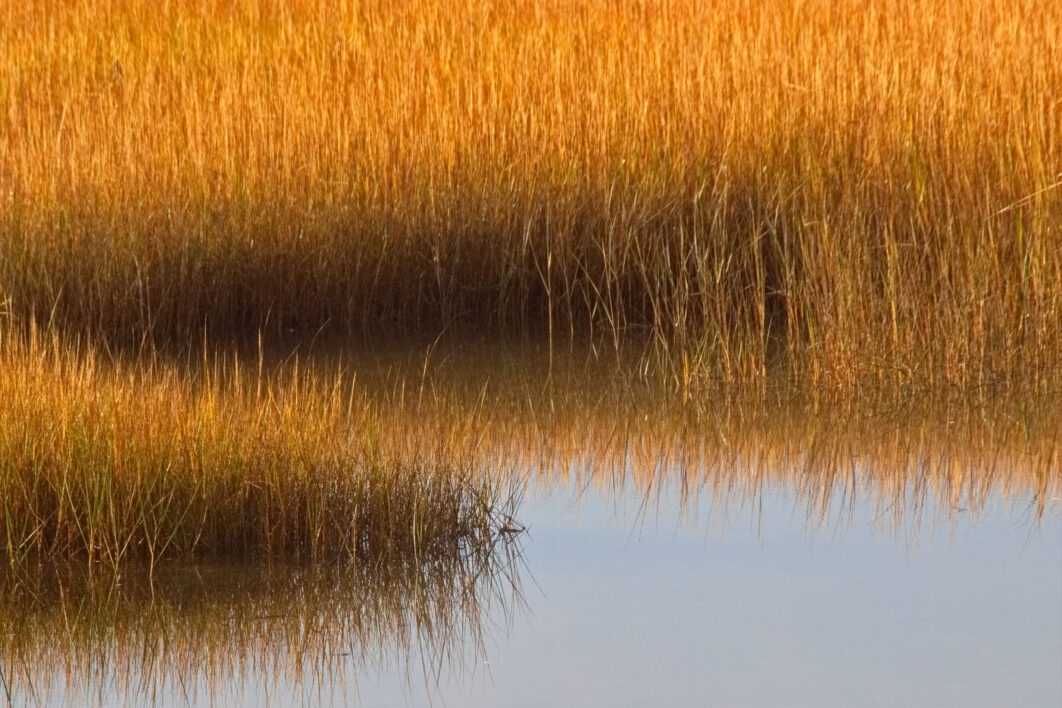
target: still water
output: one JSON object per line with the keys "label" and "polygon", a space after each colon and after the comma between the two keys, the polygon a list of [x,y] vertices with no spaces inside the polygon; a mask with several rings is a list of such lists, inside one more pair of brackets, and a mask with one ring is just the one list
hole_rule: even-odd
{"label": "still water", "polygon": [[508,485],[522,532],[502,534],[489,553],[468,552],[449,562],[353,568],[175,562],[148,578],[133,568],[114,575],[42,567],[34,577],[4,578],[0,602],[0,698],[14,705],[723,706],[1062,706],[1062,504],[1057,407],[988,406],[868,415],[806,408],[672,417],[612,400],[536,403],[523,392],[507,397],[474,388],[474,398],[491,406],[456,400],[422,383],[416,392],[417,406],[430,397],[434,412],[404,410],[402,400],[388,399],[392,432],[409,422],[410,440],[447,438],[446,455],[471,455]]}
{"label": "still water", "polygon": [[[993,503],[977,518],[963,516],[915,535],[890,533],[864,508],[848,522],[809,528],[801,508],[782,490],[766,494],[756,508],[735,513],[731,518],[683,524],[667,511],[645,514],[635,497],[618,501],[589,494],[578,503],[555,496],[531,501],[523,512],[532,523],[525,558],[536,583],[527,590],[529,611],[489,655],[491,675],[466,690],[448,681],[444,693],[453,705],[875,705],[1050,706],[1062,704],[1062,509],[1059,505],[1036,526],[1024,510]],[[388,701],[399,706],[401,697],[391,692]]]}
{"label": "still water", "polygon": [[[144,638],[119,662],[102,654],[87,678],[66,674],[62,655],[39,665],[36,683],[14,685],[13,703],[129,705],[289,704],[591,706],[811,705],[1056,706],[1062,703],[1062,502],[1053,499],[1039,521],[1022,502],[991,501],[978,513],[961,512],[926,526],[896,528],[859,504],[842,519],[809,522],[803,505],[784,489],[767,490],[752,506],[722,510],[703,498],[700,509],[679,514],[666,493],[650,501],[634,489],[611,493],[553,487],[527,491],[520,513],[528,527],[512,580],[494,578],[493,595],[479,607],[415,608],[434,599],[407,594],[393,607],[375,607],[365,627],[366,609],[326,597],[337,585],[316,588],[316,600],[262,609],[240,594],[239,569],[226,569],[222,589],[202,600],[223,606],[212,634],[161,658],[172,665],[154,666]],[[211,620],[185,617],[179,606],[147,623],[176,642],[189,635],[180,623]],[[255,615],[258,631],[225,625],[229,610]],[[444,626],[440,637],[410,626],[418,618]],[[471,610],[482,615],[456,622],[447,614]],[[63,654],[62,631],[51,638]],[[331,616],[314,605],[332,602]],[[306,636],[316,631],[329,637],[323,642]],[[66,621],[78,621],[76,603]]]}

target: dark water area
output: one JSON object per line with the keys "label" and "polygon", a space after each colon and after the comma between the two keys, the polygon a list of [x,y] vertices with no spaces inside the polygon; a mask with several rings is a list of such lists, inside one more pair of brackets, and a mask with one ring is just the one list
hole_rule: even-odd
{"label": "dark water area", "polygon": [[386,445],[430,447],[431,454],[470,461],[514,495],[514,522],[490,547],[430,564],[399,561],[374,567],[181,561],[161,565],[153,577],[134,567],[114,572],[43,566],[0,579],[0,701],[14,705],[725,706],[941,706],[1062,706],[1062,481],[1058,408],[1050,401],[974,401],[896,406],[740,403],[721,398],[680,407],[624,381],[580,388],[588,372],[539,357],[532,364],[503,363],[488,369],[509,384],[500,387],[473,374],[486,369],[428,349],[423,358],[357,372]]}

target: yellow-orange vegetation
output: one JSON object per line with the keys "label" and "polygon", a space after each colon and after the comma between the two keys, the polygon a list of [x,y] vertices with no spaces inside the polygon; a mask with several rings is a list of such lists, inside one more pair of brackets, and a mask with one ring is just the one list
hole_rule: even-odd
{"label": "yellow-orange vegetation", "polygon": [[1062,312],[1062,8],[1035,0],[708,1],[362,2],[299,0],[148,2],[27,0],[0,8],[0,295],[9,310],[114,344],[196,345],[205,332],[216,338],[327,331],[343,335],[400,331],[427,336],[462,326],[560,339],[587,335],[599,342],[647,341],[684,388],[702,380],[761,380],[782,364],[801,380],[847,388],[861,381],[979,384],[1004,380],[1043,389],[1058,382]]}
{"label": "yellow-orange vegetation", "polygon": [[[424,558],[431,544],[456,552],[499,531],[497,485],[474,470],[495,438],[540,461],[571,442],[592,457],[598,449],[582,412],[540,435],[480,425],[483,406],[499,416],[502,402],[480,397],[481,408],[393,409],[361,397],[347,377],[216,354],[327,341],[371,348],[397,334],[419,341],[470,333],[549,347],[551,363],[570,341],[595,352],[639,353],[639,372],[655,371],[697,406],[747,384],[762,395],[779,382],[814,400],[886,389],[888,398],[1005,389],[1037,401],[1058,392],[1062,366],[1062,4],[1031,0],[790,0],[466,2],[27,0],[0,4],[0,534],[12,562],[43,552],[117,561],[207,551],[382,556],[396,550]],[[985,434],[853,431],[863,453],[813,427],[781,437],[738,426],[750,449],[715,445],[711,416],[681,442],[684,473],[725,489],[777,478],[828,501],[847,467],[884,463],[872,487],[904,499],[913,485],[952,503],[975,503],[1000,486],[1042,505],[1058,480],[1057,427],[1025,439],[1025,412]],[[1001,463],[982,475],[968,452],[982,449]],[[734,477],[755,451],[767,472]],[[667,437],[620,437],[606,425],[603,440],[665,441]]]}

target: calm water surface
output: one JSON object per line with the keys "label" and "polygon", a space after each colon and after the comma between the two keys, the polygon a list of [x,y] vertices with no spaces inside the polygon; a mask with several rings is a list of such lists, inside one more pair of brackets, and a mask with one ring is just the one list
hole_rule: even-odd
{"label": "calm water surface", "polygon": [[342,571],[177,566],[152,581],[130,579],[102,591],[84,579],[7,590],[0,614],[4,698],[17,705],[186,705],[703,706],[707,705],[1062,706],[1062,518],[1057,427],[1033,426],[1011,411],[1015,425],[999,427],[984,413],[913,427],[904,415],[849,431],[850,416],[793,426],[794,415],[752,425],[692,425],[693,437],[641,415],[645,429],[620,424],[610,404],[598,404],[526,429],[491,415],[491,431],[476,436],[476,449],[496,452],[493,464],[523,489],[515,515],[527,530],[500,543],[494,560],[461,568],[407,568],[352,577]]}
{"label": "calm water surface", "polygon": [[[151,666],[132,666],[136,681],[104,668],[94,680],[56,691],[46,703],[201,705],[233,701],[246,705],[326,704],[495,706],[588,705],[795,705],[1056,706],[1062,704],[1062,504],[1055,500],[1039,522],[1022,506],[993,501],[977,516],[961,513],[929,527],[895,529],[859,505],[849,519],[809,524],[803,505],[784,490],[770,490],[751,508],[720,510],[708,505],[682,515],[664,498],[647,503],[635,490],[610,494],[529,490],[520,515],[529,525],[518,579],[523,601],[497,597],[483,609],[482,627],[459,626],[443,647],[425,639],[397,642],[381,630],[379,647],[320,665],[310,656],[306,675],[294,676],[292,657],[265,643],[249,652],[249,661],[219,678],[198,675],[192,660],[182,681],[153,686]],[[30,703],[24,684],[12,701]],[[49,693],[41,676],[37,698]],[[265,616],[262,623],[287,621]]]}
{"label": "calm water surface", "polygon": [[560,705],[1062,705],[1062,513],[1057,508],[1035,529],[1024,512],[993,503],[981,518],[963,518],[915,536],[885,534],[871,514],[858,513],[846,525],[809,529],[800,507],[783,492],[767,494],[759,507],[726,523],[680,524],[666,511],[640,519],[636,498],[621,504],[592,495],[578,504],[559,498],[533,500],[524,511],[532,526],[526,560],[537,584],[528,591],[530,612],[496,648],[491,662],[492,678],[470,691],[447,685],[453,704]]}
{"label": "calm water surface", "polygon": [[785,705],[1062,706],[1062,502],[1034,524],[1025,509],[994,502],[977,517],[962,515],[919,532],[883,530],[880,518],[860,508],[849,521],[810,528],[801,506],[783,491],[772,491],[753,508],[715,519],[703,508],[697,521],[679,520],[671,506],[647,513],[638,497],[531,495],[522,511],[531,526],[525,548],[527,610],[494,637],[473,676],[445,677],[436,690],[409,689],[390,675],[362,687],[369,704],[402,705],[441,696],[445,705],[569,705],[620,706]]}

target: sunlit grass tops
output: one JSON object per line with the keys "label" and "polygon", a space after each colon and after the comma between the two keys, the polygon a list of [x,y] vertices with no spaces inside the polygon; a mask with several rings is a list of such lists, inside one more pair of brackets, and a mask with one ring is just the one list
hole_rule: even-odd
{"label": "sunlit grass tops", "polygon": [[326,381],[292,363],[269,372],[240,370],[238,363],[218,361],[191,374],[144,356],[134,364],[108,361],[89,348],[70,347],[51,337],[0,342],[0,551],[12,565],[43,557],[80,557],[115,565],[129,558],[155,563],[160,558],[193,555],[343,558],[369,564],[395,556],[412,563],[429,563],[441,556],[476,552],[492,543],[501,523],[501,497],[488,479],[473,476],[470,459],[446,453],[443,441],[414,451],[389,440],[348,380]]}
{"label": "sunlit grass tops", "polygon": [[637,340],[687,388],[711,380],[763,380],[784,362],[804,381],[845,388],[861,382],[1056,385],[1062,359],[1062,149],[1062,12],[1058,3],[994,0],[810,2],[463,2],[440,0],[409,4],[299,0],[221,3],[53,2],[29,0],[0,8],[0,296],[14,312],[115,344],[193,347],[204,338],[390,334],[399,331],[433,337],[444,328],[527,334],[554,342],[585,335],[605,345]]}

